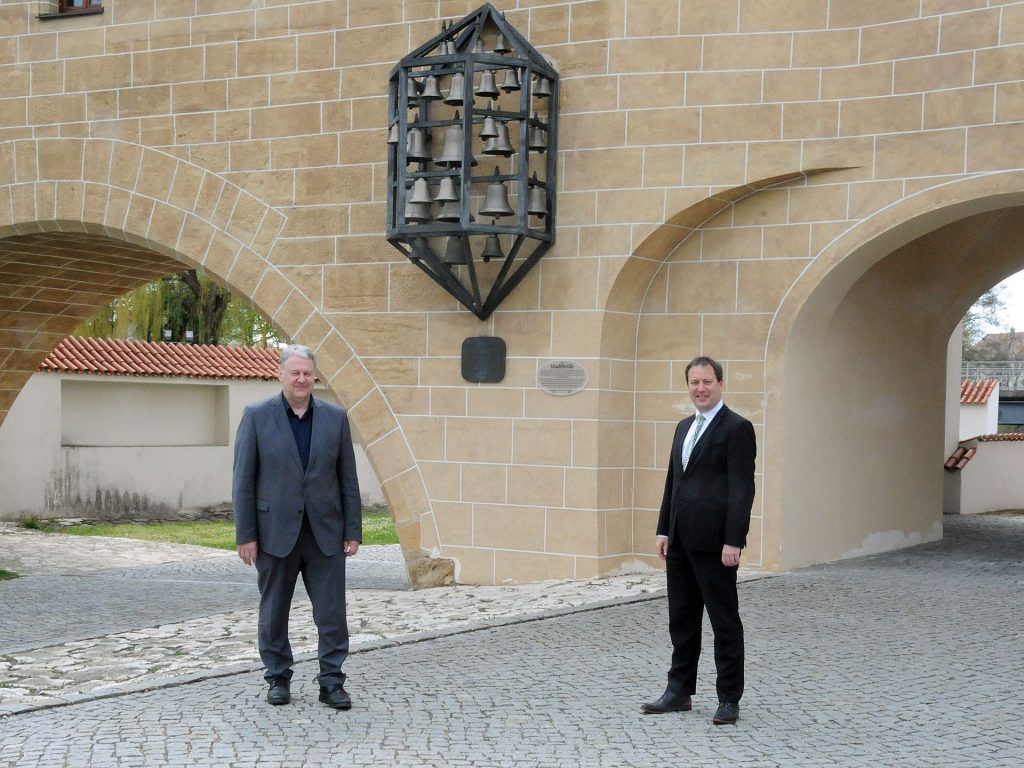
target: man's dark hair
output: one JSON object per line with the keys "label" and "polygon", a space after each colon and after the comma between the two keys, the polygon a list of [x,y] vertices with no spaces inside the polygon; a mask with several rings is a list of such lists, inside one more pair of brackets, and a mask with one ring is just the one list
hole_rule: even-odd
{"label": "man's dark hair", "polygon": [[724,378],[724,373],[722,365],[715,359],[705,356],[698,356],[689,362],[685,369],[685,376],[687,383],[689,380],[689,373],[691,368],[697,366],[707,366],[713,369],[718,382],[722,382]]}

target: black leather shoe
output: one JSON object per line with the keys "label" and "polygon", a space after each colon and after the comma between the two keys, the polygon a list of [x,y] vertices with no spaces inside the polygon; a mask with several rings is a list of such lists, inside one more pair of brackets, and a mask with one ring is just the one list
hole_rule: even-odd
{"label": "black leather shoe", "polygon": [[692,708],[691,695],[673,693],[666,691],[661,697],[652,702],[645,703],[641,705],[641,712],[645,714],[660,714],[672,712],[690,711]]}
{"label": "black leather shoe", "polygon": [[337,683],[328,687],[320,686],[319,702],[327,704],[331,708],[342,710],[351,710],[352,702],[351,698],[344,688],[342,683]]}
{"label": "black leather shoe", "polygon": [[739,704],[730,702],[721,702],[713,717],[712,721],[714,725],[733,724],[737,723],[739,712]]}
{"label": "black leather shoe", "polygon": [[270,680],[270,687],[267,694],[267,702],[272,705],[284,705],[290,703],[290,688],[289,679],[282,677],[275,677]]}

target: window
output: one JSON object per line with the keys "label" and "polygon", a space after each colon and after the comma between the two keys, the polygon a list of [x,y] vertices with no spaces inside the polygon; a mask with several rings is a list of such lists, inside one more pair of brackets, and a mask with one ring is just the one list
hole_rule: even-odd
{"label": "window", "polygon": [[43,21],[65,17],[99,14],[104,13],[103,0],[46,0],[39,4],[39,13],[38,18]]}
{"label": "window", "polygon": [[102,0],[59,0],[59,9],[60,13],[64,13],[80,11],[102,7]]}

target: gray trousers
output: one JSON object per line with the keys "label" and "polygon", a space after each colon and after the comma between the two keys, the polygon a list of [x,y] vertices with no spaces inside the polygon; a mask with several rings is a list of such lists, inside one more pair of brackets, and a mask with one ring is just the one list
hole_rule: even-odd
{"label": "gray trousers", "polygon": [[260,550],[256,562],[260,595],[258,638],[260,655],[266,669],[265,678],[283,677],[291,680],[293,656],[288,636],[289,614],[297,578],[300,573],[311,601],[314,621],[318,629],[319,681],[324,687],[344,682],[346,677],[341,668],[349,652],[349,637],[347,625],[345,587],[345,554],[325,556],[316,544],[308,519],[304,518],[298,541],[288,556],[279,559]]}

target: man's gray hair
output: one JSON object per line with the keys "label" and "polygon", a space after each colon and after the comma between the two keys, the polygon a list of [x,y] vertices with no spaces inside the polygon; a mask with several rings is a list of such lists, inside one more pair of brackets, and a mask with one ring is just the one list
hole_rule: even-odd
{"label": "man's gray hair", "polygon": [[303,345],[291,344],[282,348],[280,355],[280,366],[283,367],[287,359],[293,356],[297,356],[311,361],[315,366],[316,362],[315,355],[310,348]]}

